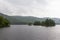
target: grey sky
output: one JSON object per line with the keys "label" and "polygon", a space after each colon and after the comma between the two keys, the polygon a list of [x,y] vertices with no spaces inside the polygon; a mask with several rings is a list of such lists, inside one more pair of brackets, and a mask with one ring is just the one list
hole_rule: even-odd
{"label": "grey sky", "polygon": [[59,17],[60,19],[60,0],[0,0],[0,12],[1,12],[8,15],[12,16],[12,15],[25,16],[30,16],[43,17]]}

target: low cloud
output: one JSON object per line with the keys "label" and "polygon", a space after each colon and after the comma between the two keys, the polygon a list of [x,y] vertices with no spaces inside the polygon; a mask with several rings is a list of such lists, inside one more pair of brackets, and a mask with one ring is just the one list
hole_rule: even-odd
{"label": "low cloud", "polygon": [[[0,0],[0,12],[1,12],[8,15],[13,16],[11,15],[24,16],[30,16],[43,17],[60,17],[59,15],[60,11],[59,12],[60,8],[60,1],[58,0]],[[57,15],[56,16],[56,14],[57,14]]]}

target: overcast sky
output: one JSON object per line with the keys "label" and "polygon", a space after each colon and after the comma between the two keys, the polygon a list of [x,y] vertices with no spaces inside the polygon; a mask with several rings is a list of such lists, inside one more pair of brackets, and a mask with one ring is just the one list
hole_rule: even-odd
{"label": "overcast sky", "polygon": [[60,18],[60,0],[0,0],[0,12],[11,16],[13,15],[24,16],[29,16],[42,17],[56,17]]}

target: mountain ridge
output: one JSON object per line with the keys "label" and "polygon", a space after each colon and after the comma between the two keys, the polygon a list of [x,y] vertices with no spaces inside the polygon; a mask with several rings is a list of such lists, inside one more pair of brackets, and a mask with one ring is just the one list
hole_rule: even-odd
{"label": "mountain ridge", "polygon": [[[0,16],[2,16],[6,18],[10,21],[11,24],[22,24],[33,23],[35,21],[43,21],[47,19],[48,18],[50,17],[47,17],[41,18],[30,16],[10,16],[0,13]],[[60,24],[60,18],[50,18],[54,20],[56,24]]]}

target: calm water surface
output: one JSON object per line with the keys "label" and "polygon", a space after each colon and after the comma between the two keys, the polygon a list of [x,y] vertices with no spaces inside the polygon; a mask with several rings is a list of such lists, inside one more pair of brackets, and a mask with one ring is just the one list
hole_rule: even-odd
{"label": "calm water surface", "polygon": [[11,27],[5,28],[1,28],[0,31],[0,40],[60,40],[60,25],[56,25],[55,27],[47,27],[35,26],[22,25],[11,25]]}

